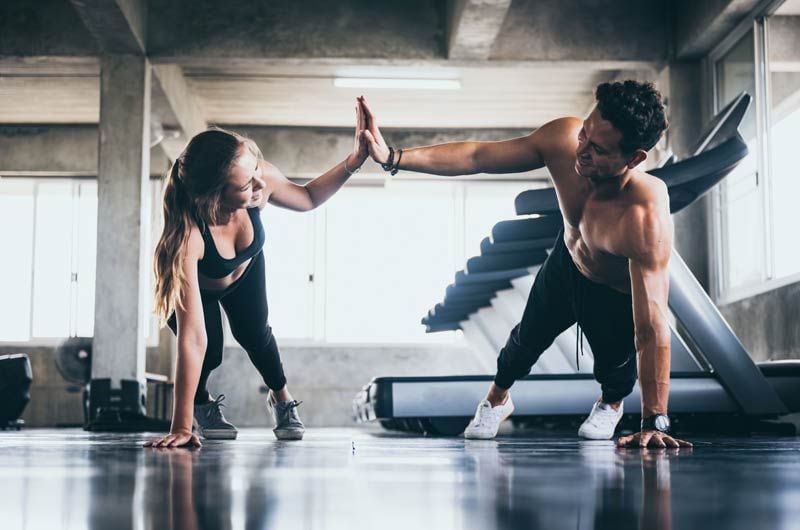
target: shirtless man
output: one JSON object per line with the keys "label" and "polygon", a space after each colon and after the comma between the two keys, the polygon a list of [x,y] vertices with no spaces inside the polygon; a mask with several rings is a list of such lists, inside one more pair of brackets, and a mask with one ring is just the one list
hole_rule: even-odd
{"label": "shirtless man", "polygon": [[627,82],[600,84],[596,90],[596,106],[585,120],[569,116],[551,121],[527,136],[499,142],[461,142],[398,150],[388,147],[364,98],[358,98],[367,119],[365,135],[372,158],[388,171],[405,170],[450,176],[483,173],[523,172],[547,166],[552,177],[565,227],[537,275],[521,321],[512,331],[498,358],[496,378],[465,432],[467,438],[494,438],[500,424],[515,410],[508,390],[515,381],[527,375],[535,362],[560,333],[576,322],[582,327],[594,353],[594,374],[603,392],[578,432],[582,438],[611,439],[623,413],[623,399],[632,392],[637,376],[637,351],[642,402],[642,431],[619,439],[618,446],[677,447],[692,445],[670,436],[667,412],[670,366],[670,330],[667,319],[668,269],[673,237],[667,188],[661,180],[637,169],[667,127],[661,96],[651,83]]}

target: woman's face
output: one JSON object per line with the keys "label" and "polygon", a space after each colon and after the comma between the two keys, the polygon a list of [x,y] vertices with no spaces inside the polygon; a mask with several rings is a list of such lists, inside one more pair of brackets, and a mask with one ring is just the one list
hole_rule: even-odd
{"label": "woman's face", "polygon": [[232,167],[230,175],[222,196],[222,202],[224,206],[231,209],[248,208],[258,205],[262,201],[265,184],[263,178],[263,161],[259,160],[244,144],[240,147],[239,154]]}

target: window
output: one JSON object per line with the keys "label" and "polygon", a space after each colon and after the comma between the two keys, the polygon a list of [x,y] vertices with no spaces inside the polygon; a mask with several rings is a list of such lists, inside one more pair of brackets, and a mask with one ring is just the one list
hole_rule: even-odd
{"label": "window", "polygon": [[771,198],[770,219],[774,241],[773,252],[772,276],[777,279],[788,277],[800,273],[800,247],[791,243],[797,239],[797,228],[800,224],[800,211],[797,207],[797,199],[800,195],[800,178],[798,178],[796,157],[797,141],[800,136],[800,55],[797,51],[796,43],[800,28],[800,16],[782,16],[780,9],[777,15],[768,19],[768,62],[770,103],[769,108],[769,168]]}
{"label": "window", "polygon": [[[0,276],[3,280],[4,295],[0,300],[0,341],[21,342],[42,339],[58,339],[70,336],[93,336],[94,314],[97,219],[97,181],[86,179],[5,179],[0,180],[0,215],[4,247],[10,250],[7,258],[0,263]],[[149,325],[145,330],[145,337],[158,335],[149,331],[153,328],[151,319],[152,293],[144,309]],[[159,182],[152,182],[152,194],[157,193]],[[145,275],[149,286],[149,269]]]}
{"label": "window", "polygon": [[[763,235],[764,231],[761,192],[759,185],[757,129],[755,108],[758,102],[754,100],[743,120],[740,131],[750,149],[750,153],[724,181],[720,187],[723,208],[721,213],[723,217],[723,248],[725,268],[722,275],[724,288],[729,289],[761,281],[764,270]],[[716,64],[717,104],[720,109],[744,90],[753,97],[756,96],[753,33],[751,30]]]}
{"label": "window", "polygon": [[313,335],[314,316],[313,311],[313,243],[316,214],[305,214],[269,206],[262,210],[262,219],[266,234],[266,241],[264,249],[266,265],[266,285],[269,308],[269,321],[277,337],[290,339],[307,338]]}
{"label": "window", "polygon": [[34,183],[30,181],[13,181],[2,180],[0,184],[0,223],[3,235],[3,245],[6,250],[5,259],[0,260],[0,277],[3,283],[3,295],[0,299],[0,340],[23,341],[30,337],[33,256],[34,198]]}
{"label": "window", "polygon": [[[267,206],[262,213],[267,239],[265,247],[267,286],[270,323],[279,342],[305,340],[335,343],[436,343],[458,341],[460,334],[453,332],[426,334],[420,320],[432,306],[443,298],[446,286],[453,281],[455,271],[463,268],[467,258],[480,253],[479,243],[499,220],[515,217],[513,202],[517,194],[534,186],[527,182],[480,182],[393,180],[382,186],[346,186],[322,207],[312,212],[300,213]],[[226,344],[233,346],[235,342],[226,329]]]}
{"label": "window", "polygon": [[[299,213],[268,206],[261,212],[266,232],[266,282],[271,324],[279,340],[312,340],[337,343],[381,343],[452,342],[460,337],[456,332],[426,334],[420,320],[442,297],[456,270],[463,268],[467,258],[480,253],[479,244],[498,220],[514,217],[513,201],[518,193],[533,186],[525,182],[478,182],[395,180],[383,186],[347,186],[318,211]],[[3,227],[3,242],[13,258],[0,262],[5,294],[0,300],[0,341],[18,342],[93,335],[97,218],[97,184],[90,179],[14,179],[0,179],[0,221]],[[151,345],[158,339],[153,315],[150,261],[143,273],[147,296],[142,310],[147,314],[145,334]],[[149,258],[161,231],[160,215],[155,215],[145,237]],[[161,181],[152,181],[147,208],[161,201]],[[225,342],[235,345],[228,330]]]}
{"label": "window", "polygon": [[77,235],[76,248],[77,259],[73,259],[73,268],[76,272],[76,288],[74,292],[74,319],[70,329],[75,329],[75,334],[80,337],[93,337],[94,315],[96,254],[97,240],[97,183],[90,181],[83,181],[78,186],[78,195],[75,201],[77,208],[73,232]]}
{"label": "window", "polygon": [[510,182],[506,183],[471,183],[464,187],[464,253],[457,268],[461,269],[469,257],[480,255],[480,243],[482,239],[490,235],[492,227],[501,220],[516,218],[514,199],[521,192],[537,187],[528,182]]}
{"label": "window", "polygon": [[427,340],[420,319],[444,292],[444,287],[450,282],[457,267],[455,248],[456,238],[454,188],[450,183],[428,182],[393,182],[382,188],[344,188],[325,210],[327,235],[326,270],[325,339],[334,342],[416,342]]}
{"label": "window", "polygon": [[719,248],[717,291],[722,304],[800,280],[800,249],[786,242],[796,239],[794,233],[800,221],[800,212],[794,203],[800,188],[792,153],[800,132],[800,58],[794,45],[800,25],[798,16],[784,16],[779,8],[773,16],[758,19],[742,37],[721,54],[712,54],[715,86],[715,104],[719,109],[742,91],[747,91],[753,98],[753,102],[739,130],[750,148],[750,154],[719,187],[717,212],[715,218]]}

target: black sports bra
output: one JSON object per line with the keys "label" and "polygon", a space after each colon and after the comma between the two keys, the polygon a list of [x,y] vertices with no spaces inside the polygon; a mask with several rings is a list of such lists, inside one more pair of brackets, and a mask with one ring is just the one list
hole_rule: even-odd
{"label": "black sports bra", "polygon": [[219,279],[229,275],[244,262],[262,252],[265,241],[265,232],[261,221],[259,207],[247,209],[253,228],[254,234],[252,243],[240,253],[229,259],[223,258],[219,254],[209,229],[204,223],[199,223],[204,243],[204,256],[198,263],[198,271],[206,278]]}

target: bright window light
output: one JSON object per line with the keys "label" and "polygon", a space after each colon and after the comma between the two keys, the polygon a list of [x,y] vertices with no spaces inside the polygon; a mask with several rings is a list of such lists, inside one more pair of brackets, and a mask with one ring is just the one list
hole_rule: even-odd
{"label": "bright window light", "polygon": [[386,89],[446,90],[459,90],[461,86],[460,80],[454,79],[432,79],[388,78],[362,78],[338,77],[334,79],[334,86],[342,88],[363,88]]}

